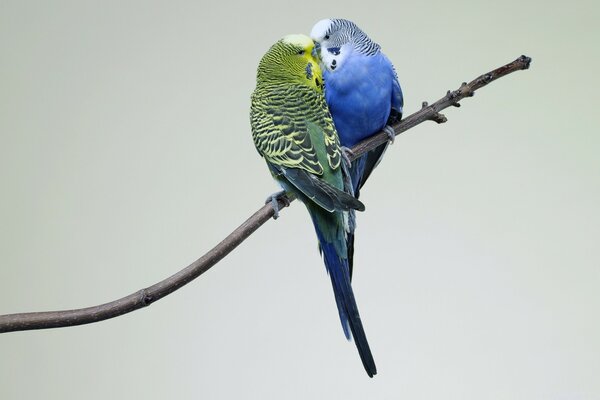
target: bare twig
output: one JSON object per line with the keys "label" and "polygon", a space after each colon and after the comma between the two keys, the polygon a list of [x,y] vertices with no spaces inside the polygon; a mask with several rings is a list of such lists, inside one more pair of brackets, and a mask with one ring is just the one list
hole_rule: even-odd
{"label": "bare twig", "polygon": [[[122,298],[97,306],[72,310],[10,314],[0,316],[0,333],[17,331],[63,327],[92,323],[119,316],[147,306],[173,292],[198,277],[222,259],[275,214],[270,202],[263,206],[221,242],[200,258],[182,270],[160,282]],[[392,127],[397,135],[427,120],[441,123],[446,122],[446,117],[439,112],[450,106],[460,106],[459,101],[466,97],[472,96],[476,90],[499,78],[515,71],[527,69],[531,61],[530,57],[522,56],[516,60],[479,77],[469,83],[463,83],[456,91],[448,91],[444,97],[430,105],[424,102],[422,109],[403,119]],[[381,132],[352,147],[352,159],[375,148],[389,139],[385,132]],[[288,206],[293,199],[282,199],[278,201],[280,209]]]}

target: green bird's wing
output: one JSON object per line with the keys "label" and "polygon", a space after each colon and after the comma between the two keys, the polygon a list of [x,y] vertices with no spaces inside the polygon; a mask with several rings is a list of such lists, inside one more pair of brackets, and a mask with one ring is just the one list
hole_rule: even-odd
{"label": "green bird's wing", "polygon": [[352,196],[332,186],[321,179],[303,170],[295,168],[281,168],[283,176],[307,197],[314,202],[327,211],[332,212],[337,210],[346,211],[353,210],[364,211],[364,204]]}
{"label": "green bird's wing", "polygon": [[307,126],[311,122],[321,128],[320,134],[324,137],[325,149],[328,163],[332,169],[337,169],[341,161],[340,145],[332,120],[323,97],[309,88],[289,85],[283,88],[278,87],[267,90],[256,90],[252,98],[252,105],[251,116],[254,142],[260,154],[268,161],[274,164],[291,168],[300,168],[317,175],[323,175],[322,160],[318,157],[313,140]]}
{"label": "green bird's wing", "polygon": [[307,197],[328,211],[356,209],[363,210],[365,205],[343,191],[343,180],[341,176],[341,153],[338,136],[323,96],[308,87],[294,86],[286,86],[266,89],[257,88],[252,97],[251,118],[253,139],[258,152],[265,158],[277,177],[282,176]]}

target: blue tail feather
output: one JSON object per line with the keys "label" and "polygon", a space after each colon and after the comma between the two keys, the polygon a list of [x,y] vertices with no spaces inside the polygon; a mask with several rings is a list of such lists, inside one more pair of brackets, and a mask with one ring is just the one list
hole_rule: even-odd
{"label": "blue tail feather", "polygon": [[356,302],[351,285],[348,259],[339,256],[339,247],[326,240],[318,226],[317,222],[313,219],[321,250],[326,268],[331,279],[339,315],[346,338],[350,339],[350,333],[354,339],[356,345],[364,367],[370,377],[377,373],[375,364],[360,317]]}

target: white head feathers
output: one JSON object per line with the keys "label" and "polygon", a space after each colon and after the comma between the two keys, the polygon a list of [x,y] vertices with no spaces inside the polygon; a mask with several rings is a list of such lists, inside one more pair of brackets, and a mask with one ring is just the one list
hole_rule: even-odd
{"label": "white head feathers", "polygon": [[376,55],[380,49],[379,45],[371,40],[358,26],[351,21],[343,19],[325,19],[316,23],[312,29],[310,35],[320,49],[320,56],[323,67],[330,71],[334,71],[342,65],[349,52],[356,51],[366,56]]}

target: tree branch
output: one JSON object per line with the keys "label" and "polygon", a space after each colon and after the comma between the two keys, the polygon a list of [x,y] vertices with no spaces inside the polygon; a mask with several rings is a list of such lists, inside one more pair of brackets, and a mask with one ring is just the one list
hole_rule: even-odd
{"label": "tree branch", "polygon": [[[200,276],[227,255],[274,215],[274,211],[270,203],[263,206],[221,242],[200,258],[179,272],[151,286],[119,299],[101,305],[71,310],[0,315],[0,333],[6,332],[63,327],[92,323],[119,316],[147,306],[180,288]],[[481,76],[468,83],[463,83],[456,91],[448,91],[446,95],[431,105],[423,101],[421,110],[403,119],[392,127],[397,135],[427,120],[443,123],[448,120],[440,111],[451,106],[460,107],[459,100],[473,96],[475,91],[491,82],[515,71],[528,69],[531,61],[530,57],[522,56],[516,60]],[[387,134],[382,131],[358,144],[352,148],[352,158],[354,159],[388,140]],[[294,200],[283,198],[278,201],[280,209],[288,206]]]}
{"label": "tree branch", "polygon": [[[523,55],[514,61],[485,74],[481,75],[468,83],[463,82],[457,91],[448,91],[446,95],[434,103],[430,105],[426,102],[422,102],[422,109],[404,118],[399,122],[392,126],[395,132],[396,136],[408,130],[425,121],[430,120],[439,124],[447,121],[446,117],[440,111],[451,106],[460,107],[459,101],[465,98],[474,96],[474,92],[489,83],[515,71],[528,69],[532,59]],[[355,159],[362,154],[374,149],[381,144],[388,140],[388,135],[383,131],[359,143],[352,149],[353,155],[351,159]]]}

